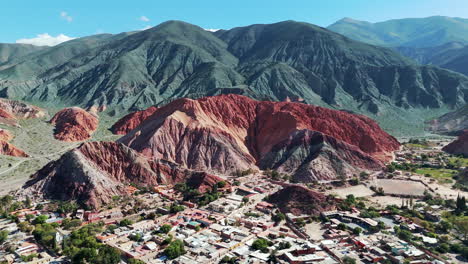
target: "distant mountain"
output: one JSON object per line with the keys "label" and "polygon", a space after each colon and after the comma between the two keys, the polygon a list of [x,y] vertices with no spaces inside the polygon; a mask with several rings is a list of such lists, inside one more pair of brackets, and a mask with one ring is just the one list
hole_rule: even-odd
{"label": "distant mountain", "polygon": [[436,133],[443,134],[453,135],[457,135],[461,134],[464,130],[468,130],[468,105],[465,106],[455,111],[445,114],[438,118],[434,120],[430,121],[430,130]]}
{"label": "distant mountain", "polygon": [[33,46],[34,45],[24,44],[8,44],[0,43],[0,65],[16,58],[19,58],[31,53],[41,50],[45,49],[45,47]]}
{"label": "distant mountain", "polygon": [[168,21],[148,30],[117,35],[99,35],[75,40],[28,55],[0,67],[0,96],[27,100],[86,107],[107,105],[112,108],[133,109],[143,109],[151,105],[160,105],[181,97],[199,98],[204,96],[231,93],[241,94],[257,99],[301,101],[337,109],[343,109],[366,114],[380,121],[385,128],[401,130],[404,125],[421,124],[428,114],[444,113],[468,102],[468,77],[432,66],[421,66],[392,50],[357,42],[323,28],[306,23],[287,21],[273,24],[255,25],[211,33],[197,26],[178,21]]}
{"label": "distant mountain", "polygon": [[400,47],[394,48],[403,55],[413,59],[419,63],[424,64],[430,64],[468,75],[468,45],[460,42],[450,42],[443,45],[434,47],[419,48],[415,47]]}
{"label": "distant mountain", "polygon": [[331,30],[356,40],[375,45],[394,47],[400,46],[419,47],[433,47],[442,45],[451,42],[459,42],[468,43],[468,19],[439,16],[432,16],[434,17],[420,18],[397,19],[374,23],[360,21],[349,18],[345,18],[336,22],[327,28]]}

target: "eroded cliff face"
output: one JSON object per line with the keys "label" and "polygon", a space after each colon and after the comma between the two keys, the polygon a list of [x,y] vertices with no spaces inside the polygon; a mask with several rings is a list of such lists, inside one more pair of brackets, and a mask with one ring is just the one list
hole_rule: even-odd
{"label": "eroded cliff face", "polygon": [[455,140],[443,148],[443,150],[449,153],[456,155],[462,155],[466,157],[468,157],[468,130],[464,130],[460,136]]}
{"label": "eroded cliff face", "polygon": [[180,99],[158,109],[146,120],[119,141],[148,157],[163,159],[179,164],[187,168],[223,174],[228,174],[237,169],[258,168],[262,169],[271,168],[290,173],[297,179],[307,181],[311,179],[334,179],[338,174],[353,175],[359,170],[371,170],[381,168],[382,162],[388,160],[392,152],[400,147],[397,140],[385,132],[372,120],[363,116],[299,103],[258,101],[237,95],[222,95],[195,100],[187,99]]}
{"label": "eroded cliff face", "polygon": [[324,194],[311,190],[303,186],[295,185],[291,185],[283,188],[270,196],[268,201],[272,203],[277,205],[280,210],[285,213],[291,213],[295,215],[300,215],[305,214],[315,216],[319,216],[321,212],[326,211],[334,210],[338,201],[333,197],[324,195]]}
{"label": "eroded cliff face", "polygon": [[38,107],[17,101],[13,100],[9,100],[0,98],[0,124],[2,124],[14,126],[18,126],[18,119],[37,118],[41,118],[45,116],[46,112],[42,109]]}
{"label": "eroded cliff face", "polygon": [[3,129],[0,129],[0,155],[7,155],[17,157],[28,157],[30,156],[23,151],[10,143],[8,142],[13,139],[13,135],[8,131]]}
{"label": "eroded cliff face", "polygon": [[[52,199],[69,200],[76,200],[91,207],[98,208],[110,202],[115,195],[126,195],[128,185],[132,183],[141,186],[155,186],[161,184],[173,184],[185,181],[192,176],[204,173],[191,171],[179,167],[175,164],[165,161],[147,158],[122,144],[113,142],[88,142],[65,154],[59,159],[48,164],[31,177],[24,187],[24,193],[41,196]],[[200,185],[207,185],[208,183],[201,182]],[[208,176],[208,180],[216,176]]]}
{"label": "eroded cliff face", "polygon": [[56,139],[69,142],[82,141],[89,139],[94,131],[97,129],[99,122],[97,116],[82,109],[77,107],[72,107],[63,109],[56,114],[54,116],[50,121],[51,124],[55,125],[54,136]]}
{"label": "eroded cliff face", "polygon": [[112,126],[111,130],[114,134],[123,135],[127,134],[127,133],[135,128],[154,113],[157,109],[157,107],[153,106],[144,110],[131,113],[125,116],[119,120]]}

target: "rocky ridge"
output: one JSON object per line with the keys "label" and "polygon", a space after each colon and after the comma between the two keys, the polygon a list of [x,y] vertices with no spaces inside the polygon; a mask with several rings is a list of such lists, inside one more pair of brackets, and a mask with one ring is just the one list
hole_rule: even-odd
{"label": "rocky ridge", "polygon": [[99,121],[97,116],[82,109],[77,107],[72,107],[63,109],[54,115],[54,116],[50,121],[51,124],[55,125],[54,133],[54,137],[59,140],[64,141],[72,142],[79,141],[83,141],[91,138],[92,133],[98,128]]}

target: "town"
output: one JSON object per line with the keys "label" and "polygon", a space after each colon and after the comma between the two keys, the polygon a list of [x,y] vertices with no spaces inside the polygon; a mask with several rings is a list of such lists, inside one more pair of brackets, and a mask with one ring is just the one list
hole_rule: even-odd
{"label": "town", "polygon": [[[467,159],[442,153],[438,142],[418,142],[406,143],[396,155],[395,161],[378,174],[370,175],[364,172],[354,178],[336,182],[300,184],[289,182],[288,178],[274,171],[240,171],[227,179],[195,188],[182,183],[172,187],[162,185],[151,187],[127,186],[128,197],[113,197],[112,202],[99,210],[86,209],[73,202],[38,200],[28,197],[22,200],[10,195],[1,198],[0,243],[0,263],[236,263],[451,263],[464,262],[468,257],[468,248],[465,244],[468,234],[468,211],[460,176],[466,172]],[[289,186],[310,195],[320,195],[335,204],[323,205],[324,210],[307,213],[310,208],[317,209],[311,200],[283,201],[293,206],[285,206],[271,200],[275,193]]]}

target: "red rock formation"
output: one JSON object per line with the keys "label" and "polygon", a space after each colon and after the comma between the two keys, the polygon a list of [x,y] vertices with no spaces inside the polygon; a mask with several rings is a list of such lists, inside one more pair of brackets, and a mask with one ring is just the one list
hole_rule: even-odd
{"label": "red rock formation", "polygon": [[455,140],[443,148],[444,151],[455,155],[462,155],[466,157],[468,157],[468,130],[464,130],[462,134]]}
{"label": "red rock formation", "polygon": [[[214,173],[229,173],[234,170],[256,167],[278,169],[291,174],[297,173],[298,165],[305,161],[317,171],[311,178],[319,179],[336,177],[336,168],[332,168],[326,176],[320,173],[321,164],[313,164],[309,161],[319,157],[323,160],[330,160],[330,156],[340,157],[348,170],[345,175],[351,175],[362,169],[376,169],[382,165],[381,161],[388,159],[389,153],[399,148],[399,142],[385,132],[372,120],[363,116],[300,103],[256,101],[240,95],[221,95],[197,100],[180,99],[158,109],[138,127],[123,137],[120,141],[147,156],[168,160],[196,170],[210,171]],[[310,173],[312,170],[303,165],[299,173]],[[293,146],[301,146],[301,151],[294,152]],[[313,148],[309,143],[301,144],[307,140],[314,143]],[[311,137],[317,140],[310,141]],[[326,169],[330,165],[325,164]]]}
{"label": "red rock formation", "polygon": [[36,118],[41,118],[45,116],[45,111],[42,109],[35,106],[29,105],[18,101],[3,99],[0,98],[0,123],[13,126],[18,126],[17,119]]}
{"label": "red rock formation", "polygon": [[336,205],[338,201],[333,197],[329,196],[325,196],[324,194],[314,191],[302,186],[296,185],[290,185],[278,191],[270,196],[268,201],[274,204],[284,213],[291,213],[297,216],[305,214],[313,216],[319,216],[321,212],[328,211],[336,209]]}
{"label": "red rock formation", "polygon": [[199,172],[201,173],[194,173],[191,177],[187,179],[187,185],[194,189],[197,189],[200,193],[204,193],[212,191],[214,186],[223,181],[225,182],[225,186],[223,188],[219,188],[219,190],[223,190],[231,188],[229,182],[226,182],[223,178],[209,174],[204,172]]}
{"label": "red rock formation", "polygon": [[124,135],[135,128],[154,113],[157,109],[157,107],[153,106],[146,109],[147,110],[137,111],[129,114],[125,116],[119,120],[112,126],[111,131],[115,134]]}
{"label": "red rock formation", "polygon": [[82,141],[91,138],[91,134],[97,129],[99,121],[96,116],[80,108],[76,107],[66,108],[58,112],[49,122],[55,125],[54,136],[58,140],[71,142],[78,141]]}
{"label": "red rock formation", "polygon": [[0,141],[10,141],[13,137],[9,131],[2,129],[0,129]]}
{"label": "red rock formation", "polygon": [[29,155],[24,152],[13,145],[5,141],[0,141],[0,155],[7,155],[17,157],[29,157]]}
{"label": "red rock formation", "polygon": [[3,129],[0,129],[0,155],[7,155],[17,157],[29,157],[29,155],[24,152],[8,142],[9,141],[13,138],[12,134],[8,131]]}
{"label": "red rock formation", "polygon": [[53,199],[68,200],[76,200],[89,206],[97,208],[111,201],[113,195],[127,195],[127,187],[131,183],[141,186],[155,186],[159,184],[173,184],[182,182],[198,173],[183,169],[172,163],[154,159],[149,159],[122,144],[111,142],[88,142],[65,154],[59,159],[48,164],[36,173],[24,186],[24,193],[32,195],[38,195]]}

